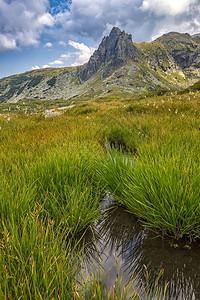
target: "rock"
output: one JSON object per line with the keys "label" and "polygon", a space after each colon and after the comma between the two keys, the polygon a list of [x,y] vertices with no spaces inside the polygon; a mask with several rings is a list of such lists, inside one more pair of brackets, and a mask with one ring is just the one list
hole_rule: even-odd
{"label": "rock", "polygon": [[148,91],[156,91],[157,89],[156,88],[151,86],[151,87],[148,88]]}
{"label": "rock", "polygon": [[109,36],[104,37],[98,49],[96,50],[83,70],[80,71],[79,76],[82,81],[86,81],[99,70],[102,66],[106,66],[106,70],[104,72],[103,77],[108,77],[112,71],[112,70],[116,69],[120,67],[127,62],[128,59],[131,59],[133,61],[138,61],[138,49],[134,45],[132,41],[132,35],[128,34],[116,27],[114,27],[111,31]]}

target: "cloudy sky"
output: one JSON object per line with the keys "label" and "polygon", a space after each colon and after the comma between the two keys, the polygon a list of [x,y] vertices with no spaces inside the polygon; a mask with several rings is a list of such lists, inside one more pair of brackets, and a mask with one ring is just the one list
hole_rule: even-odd
{"label": "cloudy sky", "polygon": [[150,41],[163,34],[170,31],[187,32],[191,34],[200,33],[200,0],[0,0],[0,78],[9,75],[24,72],[28,70],[49,67],[75,66],[87,62],[89,58],[101,40],[103,36],[108,35],[113,26],[118,26],[120,29],[132,34],[133,40],[137,42],[146,41]]}

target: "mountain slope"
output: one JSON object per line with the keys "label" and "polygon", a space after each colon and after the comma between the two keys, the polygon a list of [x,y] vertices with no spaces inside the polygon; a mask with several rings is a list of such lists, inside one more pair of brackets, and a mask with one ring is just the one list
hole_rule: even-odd
{"label": "mountain slope", "polygon": [[70,99],[74,97],[89,94],[93,97],[106,93],[113,89],[137,93],[142,91],[155,90],[161,88],[173,89],[174,88],[185,88],[194,83],[200,79],[200,35],[191,36],[188,34],[182,34],[173,32],[166,34],[152,42],[132,43],[132,36],[114,26],[109,36],[104,37],[98,48],[91,57],[88,63],[82,66],[70,68],[60,68],[56,69],[52,68],[36,70],[0,79],[0,102],[16,102],[24,98],[31,99]]}
{"label": "mountain slope", "polygon": [[161,37],[150,43],[142,43],[137,45],[140,50],[145,55],[145,59],[147,62],[150,68],[156,71],[161,71],[161,75],[168,77],[168,80],[173,80],[179,84],[178,76],[180,80],[194,80],[200,76],[200,41],[197,37],[193,37],[188,34],[183,34],[172,32],[167,34],[166,34]]}

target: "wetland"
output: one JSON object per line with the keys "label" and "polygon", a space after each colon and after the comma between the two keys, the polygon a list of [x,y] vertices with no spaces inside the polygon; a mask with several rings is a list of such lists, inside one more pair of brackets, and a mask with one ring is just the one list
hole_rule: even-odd
{"label": "wetland", "polygon": [[[153,94],[137,97],[133,95],[111,93],[93,100],[73,102],[73,106],[61,115],[56,115],[45,118],[44,111],[52,107],[43,102],[37,112],[38,101],[0,105],[0,245],[0,299],[183,299],[200,300],[199,272],[200,234],[200,160],[199,156],[200,142],[200,94],[198,90],[183,93],[169,92],[163,95]],[[62,107],[71,103],[62,101]],[[105,147],[106,141],[109,141],[109,147]]]}

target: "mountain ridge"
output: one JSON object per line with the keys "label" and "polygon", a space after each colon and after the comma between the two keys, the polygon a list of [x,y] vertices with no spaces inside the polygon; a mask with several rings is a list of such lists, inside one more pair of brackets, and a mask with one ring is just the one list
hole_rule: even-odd
{"label": "mountain ridge", "polygon": [[200,79],[200,34],[193,35],[171,32],[164,35],[151,42],[136,43],[132,42],[132,36],[114,26],[109,35],[103,38],[98,48],[90,58],[87,64],[76,67],[50,68],[30,71],[20,74],[14,75],[0,79],[0,102],[16,102],[22,99],[37,99],[46,100],[69,99],[90,93],[93,98],[113,90],[122,90],[134,93],[140,93],[144,91],[155,90],[162,88],[173,89],[183,89],[194,83]]}

